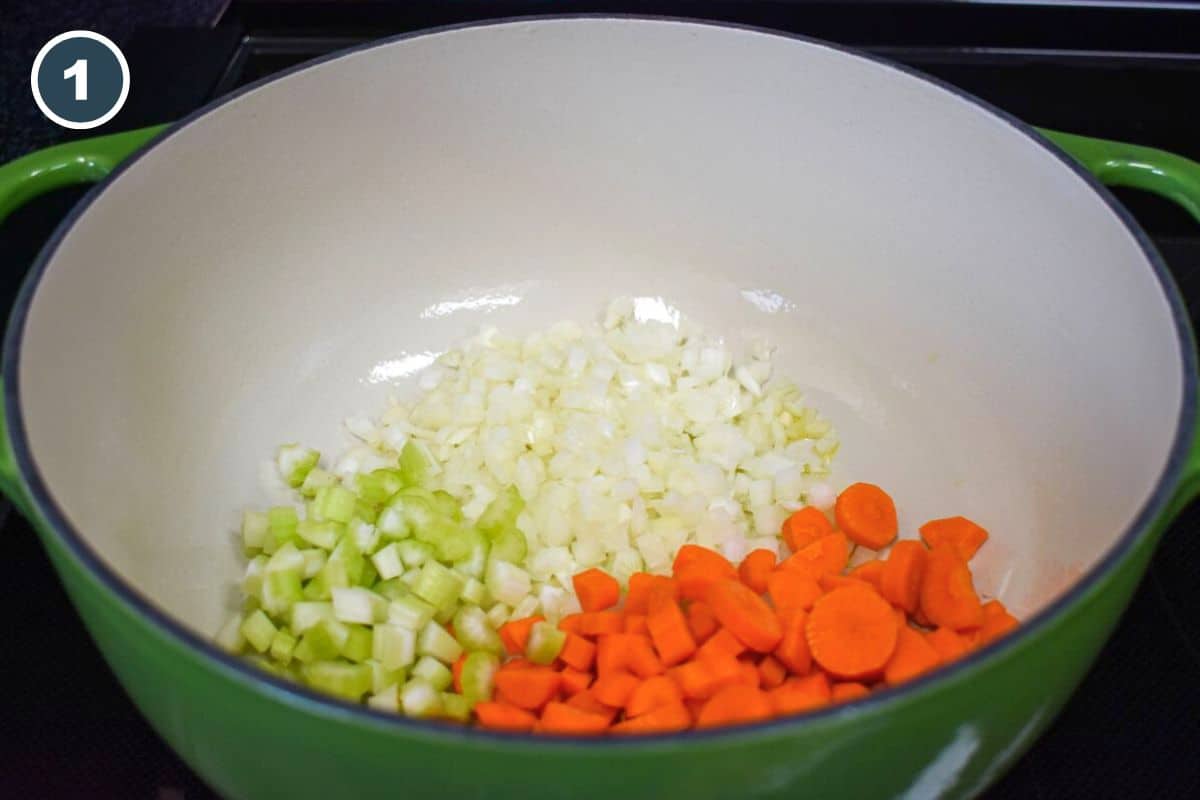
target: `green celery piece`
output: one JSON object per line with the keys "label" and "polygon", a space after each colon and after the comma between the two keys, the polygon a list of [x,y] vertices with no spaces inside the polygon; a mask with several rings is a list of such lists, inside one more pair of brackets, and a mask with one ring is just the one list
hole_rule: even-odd
{"label": "green celery piece", "polygon": [[331,599],[331,589],[325,575],[325,571],[328,566],[328,561],[315,576],[306,582],[303,592],[305,599],[311,601],[327,601]]}
{"label": "green celery piece", "polygon": [[401,708],[407,716],[415,718],[435,718],[441,714],[441,692],[427,681],[418,677],[414,677],[407,682],[401,691],[400,698]]}
{"label": "green celery piece", "polygon": [[347,525],[347,529],[360,553],[368,555],[377,551],[381,536],[377,528],[371,523],[355,516]]}
{"label": "green celery piece", "polygon": [[373,563],[367,558],[361,558],[362,568],[358,580],[359,585],[373,585],[379,579],[379,575]]}
{"label": "green celery piece", "polygon": [[344,625],[335,621],[323,620],[307,631],[301,639],[301,644],[306,642],[316,660],[327,660],[335,658],[340,655],[342,648],[349,637],[349,629]]}
{"label": "green celery piece", "polygon": [[492,597],[499,601],[515,608],[530,595],[532,587],[531,578],[527,572],[511,563],[497,558],[493,555],[489,562],[485,585]]}
{"label": "green celery piece", "polygon": [[274,538],[277,546],[296,538],[296,529],[299,522],[299,517],[295,508],[290,506],[276,506],[269,509],[267,513],[269,530]]}
{"label": "green celery piece", "polygon": [[430,656],[422,656],[411,669],[412,678],[426,681],[438,691],[444,691],[452,685],[453,679],[451,670],[444,664]]}
{"label": "green celery piece", "polygon": [[374,525],[377,521],[380,509],[378,506],[372,505],[360,500],[355,507],[355,516]]}
{"label": "green celery piece", "polygon": [[392,542],[373,554],[371,560],[380,578],[387,580],[399,577],[405,571],[405,566],[401,556],[398,542]]}
{"label": "green celery piece", "polygon": [[370,690],[372,677],[370,668],[364,664],[350,664],[342,661],[322,660],[304,666],[303,674],[305,679],[313,688],[350,700],[357,701]]}
{"label": "green celery piece", "polygon": [[270,648],[270,656],[281,664],[285,665],[290,662],[297,642],[296,638],[286,630],[281,629],[277,631],[272,641]]}
{"label": "green celery piece", "polygon": [[369,625],[384,621],[387,617],[388,601],[382,596],[362,587],[349,587],[332,590],[334,616],[339,622]]}
{"label": "green celery piece", "polygon": [[345,526],[337,522],[325,520],[319,521],[306,519],[299,522],[296,531],[300,538],[316,547],[329,551],[334,549],[345,532]]}
{"label": "green celery piece", "polygon": [[287,614],[293,604],[303,599],[303,592],[301,579],[299,571],[289,571],[285,572],[269,572],[265,574],[262,586],[262,599],[263,608],[274,616],[282,616]]}
{"label": "green celery piece", "polygon": [[427,623],[418,635],[416,649],[417,655],[433,657],[447,664],[454,663],[463,652],[463,646],[440,624],[435,620]]}
{"label": "green celery piece", "polygon": [[379,661],[373,659],[366,662],[372,671],[372,693],[378,693],[389,687],[397,687],[405,682],[408,673],[404,668],[388,669]]}
{"label": "green celery piece", "polygon": [[308,474],[299,488],[299,493],[306,498],[314,498],[320,489],[337,485],[338,481],[337,476],[318,467],[314,467]]}
{"label": "green celery piece", "polygon": [[305,565],[305,560],[302,554],[291,541],[283,544],[266,562],[263,568],[264,575],[279,572],[302,572]]}
{"label": "green celery piece", "polygon": [[463,518],[462,505],[460,501],[448,492],[441,490],[437,490],[431,493],[431,500],[436,511],[443,516],[450,518],[458,522],[462,522]]}
{"label": "green celery piece", "polygon": [[[460,597],[463,602],[480,607],[490,605],[490,598],[485,587],[482,582],[475,577],[468,577],[465,582]],[[456,565],[455,569],[462,572]]]}
{"label": "green celery piece", "polygon": [[360,585],[363,581],[363,572],[365,564],[365,560],[351,536],[343,536],[329,556],[329,563],[338,562],[344,564],[349,585]]}
{"label": "green celery piece", "polygon": [[436,557],[444,563],[454,562],[467,558],[472,552],[473,543],[466,527],[448,518],[440,518],[435,521],[425,530],[417,532],[417,538],[423,540],[427,536],[433,545]]}
{"label": "green celery piece", "polygon": [[491,700],[494,689],[494,677],[500,665],[500,659],[495,653],[478,651],[469,653],[464,661],[460,677],[462,688],[462,695],[473,705],[478,702]]}
{"label": "green celery piece", "polygon": [[390,602],[388,608],[388,622],[403,626],[415,632],[421,630],[434,616],[436,609],[428,603],[412,594],[408,594]]}
{"label": "green celery piece", "polygon": [[462,696],[451,692],[443,692],[441,696],[442,706],[442,712],[441,717],[445,719],[464,723],[470,721],[471,716],[472,704]]}
{"label": "green celery piece", "polygon": [[252,555],[263,548],[270,532],[268,515],[264,512],[245,510],[243,514],[241,530],[244,551],[248,555]]}
{"label": "green celery piece", "polygon": [[357,497],[351,491],[341,486],[327,486],[319,489],[315,496],[314,501],[319,507],[321,516],[325,519],[345,524],[349,522],[353,516]]}
{"label": "green celery piece", "polygon": [[375,710],[392,713],[398,712],[400,707],[399,686],[394,683],[386,686],[372,689],[372,694],[367,700],[367,705]]}
{"label": "green celery piece", "polygon": [[226,651],[235,654],[239,653],[244,649],[245,640],[241,632],[241,627],[243,620],[242,614],[234,613],[226,622],[214,637],[216,644]]}
{"label": "green celery piece", "polygon": [[498,634],[492,627],[484,611],[477,606],[463,605],[458,610],[453,619],[455,636],[462,647],[469,651],[488,651],[500,656],[504,651],[504,645]]}
{"label": "green celery piece", "polygon": [[491,558],[515,564],[523,563],[528,553],[527,539],[521,531],[514,527],[507,527],[493,535],[490,553]]}
{"label": "green celery piece", "polygon": [[503,531],[515,527],[517,518],[524,509],[525,504],[517,488],[513,485],[509,485],[499,493],[486,508],[476,523],[476,527],[487,536],[494,538]]}
{"label": "green celery piece", "polygon": [[316,657],[311,644],[307,637],[301,637],[293,651],[293,657],[297,663],[306,664],[316,661]]}
{"label": "green celery piece", "polygon": [[261,554],[256,556],[248,562],[242,581],[242,589],[244,594],[250,597],[260,597],[263,572],[268,561],[267,556]]}
{"label": "green celery piece", "polygon": [[302,571],[302,576],[306,579],[310,579],[316,576],[323,567],[327,560],[327,554],[322,550],[318,548],[308,548],[301,551],[300,552],[304,559],[304,563]]}
{"label": "green celery piece", "polygon": [[246,641],[259,653],[266,652],[270,646],[277,630],[275,626],[267,615],[260,609],[249,615],[242,624],[241,632]]}
{"label": "green celery piece", "polygon": [[475,578],[482,578],[485,574],[487,563],[491,548],[490,542],[481,532],[473,528],[465,528],[464,532],[470,546],[470,551],[465,557],[454,562],[455,569],[465,575]]}
{"label": "green celery piece", "polygon": [[356,478],[356,486],[360,499],[372,505],[381,505],[386,503],[405,485],[399,469],[379,468],[367,474],[359,474]]}
{"label": "green celery piece", "polygon": [[413,593],[430,603],[436,609],[453,611],[459,598],[465,582],[464,578],[436,561],[427,561],[422,568],[420,574],[412,586]]}
{"label": "green celery piece", "polygon": [[318,463],[320,456],[318,451],[303,447],[295,443],[282,445],[278,450],[276,459],[280,474],[285,483],[292,488],[299,488],[304,482],[308,474]]}
{"label": "green celery piece", "polygon": [[434,462],[426,446],[409,438],[402,450],[399,461],[399,471],[406,486],[421,486],[425,483],[432,469]]}
{"label": "green celery piece", "polygon": [[341,649],[341,655],[351,662],[360,663],[365,661],[373,655],[373,633],[371,628],[357,625],[350,625],[348,637],[346,643]]}
{"label": "green celery piece", "polygon": [[433,547],[429,544],[412,539],[404,539],[396,542],[398,552],[405,566],[411,568],[420,566],[433,557],[434,553]]}
{"label": "green celery piece", "polygon": [[543,621],[539,621],[532,626],[527,643],[525,653],[526,657],[534,663],[542,665],[549,665],[557,658],[566,642],[566,633],[560,630],[553,624]]}
{"label": "green celery piece", "polygon": [[384,580],[377,583],[374,588],[375,592],[383,596],[390,601],[397,600],[410,594],[409,586],[397,577],[392,579]]}
{"label": "green celery piece", "polygon": [[386,670],[397,670],[409,666],[415,660],[416,635],[413,630],[394,624],[379,624],[373,628],[372,655]]}
{"label": "green celery piece", "polygon": [[332,602],[301,601],[294,604],[291,609],[291,631],[298,635],[302,635],[319,623],[326,620],[331,621],[335,620]]}
{"label": "green celery piece", "polygon": [[348,568],[345,560],[329,558],[317,577],[313,581],[322,581],[323,588],[331,592],[334,588],[347,588],[351,586],[351,581]]}

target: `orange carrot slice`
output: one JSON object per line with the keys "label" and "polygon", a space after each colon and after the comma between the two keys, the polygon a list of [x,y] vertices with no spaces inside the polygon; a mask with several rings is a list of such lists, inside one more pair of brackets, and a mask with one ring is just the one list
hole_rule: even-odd
{"label": "orange carrot slice", "polygon": [[926,549],[920,542],[909,540],[895,542],[883,567],[878,586],[880,594],[893,605],[911,614],[919,607],[921,586],[925,565]]}
{"label": "orange carrot slice", "polygon": [[662,706],[681,704],[683,699],[682,694],[676,682],[667,676],[663,675],[646,679],[634,689],[625,706],[626,717],[636,717],[654,710]]}
{"label": "orange carrot slice", "polygon": [[576,595],[584,612],[602,611],[616,606],[620,598],[620,587],[616,579],[597,568],[591,568],[573,576],[572,581]]}
{"label": "orange carrot slice", "polygon": [[777,613],[781,616],[795,609],[807,611],[824,592],[817,579],[799,570],[777,569],[767,578],[768,594]]}
{"label": "orange carrot slice", "polygon": [[812,657],[807,637],[808,614],[803,610],[795,608],[782,617],[783,629],[783,636],[773,655],[794,675],[806,675],[812,668]]}
{"label": "orange carrot slice", "polygon": [[558,657],[562,662],[577,670],[584,671],[590,670],[594,662],[596,653],[596,645],[578,634],[568,633]]}
{"label": "orange carrot slice", "polygon": [[757,594],[764,594],[767,590],[767,578],[775,568],[777,561],[777,556],[773,551],[765,549],[756,549],[747,555],[743,560],[738,569],[739,577],[745,585]]}
{"label": "orange carrot slice", "polygon": [[935,547],[928,553],[921,588],[920,609],[934,626],[948,627],[957,631],[981,626],[984,621],[982,605],[974,589],[970,570],[955,548],[949,546]]}
{"label": "orange carrot slice", "polygon": [[895,685],[912,679],[937,666],[940,660],[936,651],[919,632],[906,625],[900,628],[895,649],[884,670],[885,681],[890,685]]}
{"label": "orange carrot slice", "polygon": [[531,731],[538,720],[535,716],[528,711],[502,702],[494,701],[486,701],[476,703],[473,710],[481,726],[489,729],[516,732],[526,732]]}
{"label": "orange carrot slice", "polygon": [[820,671],[807,676],[790,678],[778,687],[767,693],[775,712],[782,715],[799,713],[829,704],[831,697],[831,690],[827,676]]}
{"label": "orange carrot slice", "polygon": [[[772,656],[766,656],[758,665],[761,686],[765,689],[772,689],[783,683],[787,676],[787,667],[778,659]],[[785,642],[787,637],[785,627]]]}
{"label": "orange carrot slice", "polygon": [[539,709],[557,693],[561,684],[561,675],[550,668],[531,666],[513,669],[506,665],[494,675],[495,687],[500,699],[516,707],[530,710]]}
{"label": "orange carrot slice", "polygon": [[701,644],[718,631],[720,625],[708,604],[701,601],[695,601],[688,605],[686,616],[690,632],[696,642]]}
{"label": "orange carrot slice", "polygon": [[782,630],[778,619],[770,607],[755,593],[735,578],[715,581],[709,588],[705,598],[720,623],[745,645],[756,652],[771,652],[782,638]]}
{"label": "orange carrot slice", "polygon": [[861,683],[853,682],[843,682],[833,684],[831,688],[831,700],[836,703],[847,702],[860,698],[869,694],[869,689]]}
{"label": "orange carrot slice", "polygon": [[832,533],[834,529],[825,514],[818,509],[810,506],[798,510],[789,516],[782,526],[782,536],[792,552],[797,552],[817,540]]}
{"label": "orange carrot slice", "polygon": [[767,719],[772,715],[773,708],[767,694],[757,688],[736,684],[725,687],[717,692],[704,704],[696,721],[696,727],[700,729],[727,725],[747,723]]}
{"label": "orange carrot slice", "polygon": [[842,679],[856,680],[878,674],[888,662],[896,646],[899,624],[891,606],[873,590],[858,586],[847,586],[829,593],[817,601],[807,619],[806,636],[813,659],[826,671]]}
{"label": "orange carrot slice", "polygon": [[510,621],[500,626],[498,632],[508,653],[512,655],[518,655],[524,653],[531,629],[536,622],[544,621],[544,617],[537,615]]}
{"label": "orange carrot slice", "polygon": [[595,735],[605,732],[609,726],[609,721],[603,716],[585,711],[560,702],[549,702],[541,714],[539,730],[546,732],[573,735]]}
{"label": "orange carrot slice", "polygon": [[877,550],[884,548],[897,536],[898,523],[895,505],[891,497],[878,486],[867,483],[855,483],[845,489],[838,497],[835,504],[835,517],[838,527],[854,542],[870,549]]}
{"label": "orange carrot slice", "polygon": [[970,561],[988,538],[988,531],[965,517],[957,516],[947,518],[932,520],[919,527],[920,535],[930,549],[943,545],[950,545],[958,552],[963,561]]}
{"label": "orange carrot slice", "polygon": [[682,702],[658,707],[646,713],[625,720],[615,725],[610,729],[611,733],[620,735],[676,732],[688,729],[692,723],[692,716]]}
{"label": "orange carrot slice", "polygon": [[815,541],[798,551],[779,565],[782,570],[797,570],[816,579],[822,575],[842,573],[849,558],[849,541],[846,535],[840,532],[836,532]]}

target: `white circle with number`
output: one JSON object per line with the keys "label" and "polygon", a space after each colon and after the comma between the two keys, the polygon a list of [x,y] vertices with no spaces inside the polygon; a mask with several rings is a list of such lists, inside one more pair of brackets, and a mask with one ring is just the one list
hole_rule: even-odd
{"label": "white circle with number", "polygon": [[85,30],[74,30],[57,35],[43,46],[34,60],[31,72],[31,88],[36,105],[48,119],[63,127],[75,130],[86,130],[101,126],[116,116],[126,101],[130,86],[130,73],[126,59],[116,44],[101,34]]}

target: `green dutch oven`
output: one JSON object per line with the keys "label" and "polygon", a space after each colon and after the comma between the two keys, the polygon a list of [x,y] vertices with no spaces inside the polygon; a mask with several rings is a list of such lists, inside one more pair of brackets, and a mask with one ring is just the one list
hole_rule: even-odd
{"label": "green dutch oven", "polygon": [[[75,182],[100,182],[57,230],[28,277],[9,323],[4,353],[5,446],[0,472],[5,493],[34,522],[79,614],[134,702],[171,746],[215,788],[232,797],[897,797],[966,797],[982,791],[1038,737],[1080,680],[1132,595],[1165,524],[1197,491],[1200,463],[1193,451],[1197,388],[1192,335],[1176,287],[1147,238],[1099,182],[1166,194],[1200,218],[1200,165],[1152,149],[1034,130],[947,85],[838,47],[766,31],[688,21],[590,17],[516,20],[430,31],[351,50],[245,89],[172,126],[75,141],[0,167],[0,217],[39,192]],[[763,331],[780,345],[778,360],[840,429],[837,480],[874,480],[899,497],[904,536],[924,519],[964,512],[993,532],[977,563],[976,581],[1024,618],[1020,631],[937,673],[841,707],[720,731],[601,742],[505,735],[387,716],[285,683],[219,651],[209,640],[236,602],[242,564],[233,533],[240,507],[265,502],[257,471],[277,443],[299,439],[335,451],[338,419],[380,406],[407,371],[484,322],[518,331],[595,314],[614,295],[658,296],[719,332]]]}

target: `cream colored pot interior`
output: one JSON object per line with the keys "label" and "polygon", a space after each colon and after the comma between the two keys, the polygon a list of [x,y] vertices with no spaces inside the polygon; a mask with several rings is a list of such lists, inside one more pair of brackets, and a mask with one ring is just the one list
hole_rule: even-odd
{"label": "cream colored pot interior", "polygon": [[65,514],[100,557],[148,597],[201,632],[212,633],[232,603],[243,563],[234,536],[241,506],[266,502],[258,471],[279,443],[298,439],[334,452],[345,443],[342,418],[383,408],[387,392],[414,390],[410,378],[379,379],[410,356],[439,352],[485,323],[521,332],[562,319],[591,319],[617,294],[658,297],[730,338],[764,331],[780,345],[780,363],[834,421],[843,436],[835,483],[866,480],[887,486],[900,501],[903,536],[932,515],[969,514],[994,533],[978,562],[977,581],[1025,615],[1054,598],[1113,545],[1153,489],[1173,440],[1182,394],[1179,347],[1164,294],[1135,239],[1082,179],[1017,129],[953,94],[896,70],[824,47],[757,32],[675,22],[573,20],[527,21],[439,33],[377,47],[305,70],[239,97],[174,134],[118,178],[73,226],[50,262],[30,310],[20,362],[20,396],[33,458]]}

